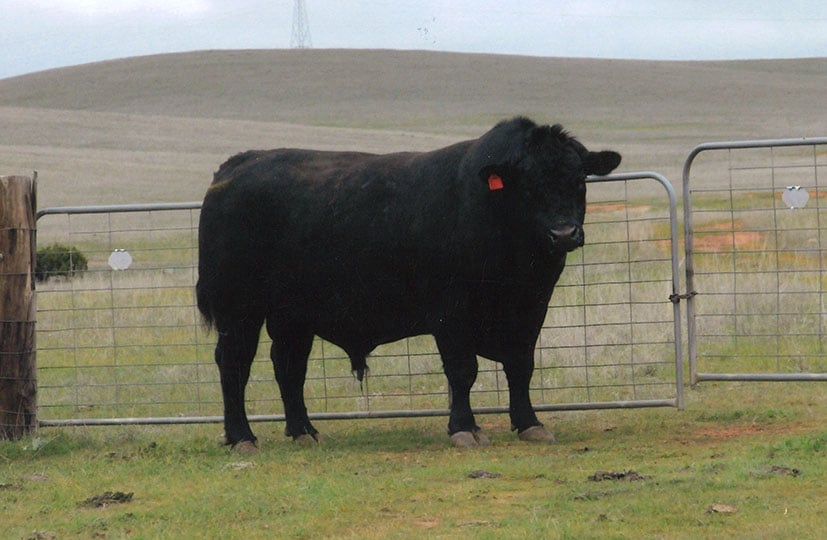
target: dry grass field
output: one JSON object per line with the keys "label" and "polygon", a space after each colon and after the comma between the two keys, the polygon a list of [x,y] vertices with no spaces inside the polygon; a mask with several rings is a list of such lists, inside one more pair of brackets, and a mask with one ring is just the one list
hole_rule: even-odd
{"label": "dry grass field", "polygon": [[827,84],[827,63],[824,59],[732,62],[661,62],[544,58],[423,52],[320,50],[258,50],[201,52],[134,58],[65,68],[0,80],[0,174],[28,174],[35,169],[40,173],[39,206],[82,204],[200,200],[217,166],[231,154],[245,149],[291,146],[372,151],[425,150],[479,135],[501,119],[522,113],[544,123],[560,122],[591,147],[612,147],[625,155],[621,171],[656,170],[678,184],[681,164],[692,147],[703,141],[825,135],[827,118],[823,95]]}

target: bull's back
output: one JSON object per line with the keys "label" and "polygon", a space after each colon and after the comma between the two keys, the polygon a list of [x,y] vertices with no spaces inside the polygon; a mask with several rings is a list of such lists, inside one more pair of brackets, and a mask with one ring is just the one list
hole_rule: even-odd
{"label": "bull's back", "polygon": [[[345,316],[355,325],[395,324],[397,318],[413,323],[431,309],[422,300],[437,295],[449,270],[443,269],[446,238],[452,228],[450,221],[456,202],[450,199],[452,177],[442,161],[431,166],[427,155],[406,153],[381,156],[359,153],[279,150],[239,154],[221,166],[206,196],[201,216],[199,270],[205,278],[203,289],[212,288],[228,302],[248,305],[252,301],[283,306],[308,318],[340,320]],[[235,292],[224,291],[221,284],[234,288]]]}

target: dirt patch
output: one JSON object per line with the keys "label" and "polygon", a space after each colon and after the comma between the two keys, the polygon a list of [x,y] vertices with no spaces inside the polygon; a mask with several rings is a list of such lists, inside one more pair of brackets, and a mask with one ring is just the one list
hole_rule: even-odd
{"label": "dirt patch", "polygon": [[775,465],[771,467],[770,472],[771,474],[796,477],[801,474],[801,470],[796,468],[792,468],[781,466]]}
{"label": "dirt patch", "polygon": [[766,426],[761,426],[754,423],[749,425],[733,426],[713,426],[701,429],[696,432],[696,437],[700,439],[709,439],[717,441],[728,440],[739,437],[759,435],[766,432]]}
{"label": "dirt patch", "polygon": [[502,477],[500,474],[483,470],[475,470],[468,474],[468,478],[475,479],[494,479]]}
{"label": "dirt patch", "polygon": [[413,521],[413,525],[421,528],[428,529],[434,528],[439,526],[439,521],[435,519],[418,519]]}
{"label": "dirt patch", "polygon": [[756,249],[764,245],[766,234],[752,231],[743,231],[743,222],[737,219],[733,222],[727,221],[716,223],[704,224],[696,228],[696,232],[693,239],[693,246],[695,251],[711,252]]}
{"label": "dirt patch", "polygon": [[648,477],[631,470],[626,471],[597,471],[594,475],[589,476],[589,480],[597,482],[614,480],[629,481],[635,481],[646,480]]}
{"label": "dirt patch", "polygon": [[720,251],[743,250],[756,249],[764,244],[765,235],[761,233],[745,231],[733,231],[728,233],[699,236],[695,236],[693,245],[696,251],[715,252]]}
{"label": "dirt patch", "polygon": [[782,423],[769,425],[757,423],[750,423],[748,424],[730,425],[726,426],[714,425],[699,428],[689,438],[682,441],[682,444],[712,444],[716,443],[744,437],[748,437],[774,435],[792,435],[809,431],[812,428],[801,424],[794,424]]}
{"label": "dirt patch", "polygon": [[587,204],[587,213],[600,213],[621,212],[623,211],[635,213],[645,213],[652,207],[645,205],[639,205],[631,206],[620,203],[606,203],[604,204]]}
{"label": "dirt patch", "polygon": [[733,514],[737,513],[737,508],[733,506],[725,504],[719,503],[714,503],[707,506],[706,513],[711,514]]}
{"label": "dirt patch", "polygon": [[131,502],[133,497],[133,492],[126,493],[122,492],[105,492],[105,493],[88,498],[82,504],[82,506],[93,507],[97,508],[106,507],[115,504],[122,504]]}

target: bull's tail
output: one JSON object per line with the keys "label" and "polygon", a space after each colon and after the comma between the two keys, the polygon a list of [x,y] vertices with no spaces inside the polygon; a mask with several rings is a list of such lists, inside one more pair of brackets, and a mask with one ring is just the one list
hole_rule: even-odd
{"label": "bull's tail", "polygon": [[205,278],[199,276],[196,286],[196,294],[197,306],[203,321],[208,330],[210,330],[214,327],[215,319],[211,297]]}
{"label": "bull's tail", "polygon": [[257,153],[253,151],[247,151],[233,156],[220,165],[219,169],[214,174],[213,181],[207,192],[202,208],[199,226],[199,260],[198,264],[199,276],[196,286],[196,302],[204,323],[209,330],[216,326],[216,317],[221,311],[222,280],[216,274],[215,262],[217,258],[212,253],[219,249],[215,246],[215,242],[221,239],[221,234],[216,234],[214,223],[219,219],[221,204],[221,193],[233,176],[234,169],[255,158]]}

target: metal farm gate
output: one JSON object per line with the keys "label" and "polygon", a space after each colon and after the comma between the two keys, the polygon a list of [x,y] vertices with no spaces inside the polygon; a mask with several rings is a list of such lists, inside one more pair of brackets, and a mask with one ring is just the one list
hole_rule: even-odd
{"label": "metal farm gate", "polygon": [[790,381],[827,380],[827,354],[823,340],[827,334],[827,183],[827,138],[708,143],[699,145],[688,155],[683,172],[683,198],[685,227],[688,351],[691,383],[713,380]]}
{"label": "metal farm gate", "polygon": [[[49,208],[38,212],[38,245],[42,248],[55,243],[78,249],[89,266],[77,276],[55,276],[38,284],[38,394],[40,426],[221,422],[221,392],[213,357],[214,337],[205,331],[195,304],[194,288],[197,277],[197,227],[200,203]],[[568,264],[552,300],[536,351],[536,368],[532,384],[533,401],[539,411],[634,407],[683,407],[676,196],[668,180],[654,173],[634,173],[590,178],[585,247],[570,254]],[[310,357],[305,396],[313,419],[448,415],[448,391],[436,348],[431,337],[421,336],[379,347],[368,360],[371,370],[362,386],[351,375],[348,357],[338,348],[317,338]],[[269,343],[264,332],[246,393],[251,421],[282,420],[282,407],[268,355]],[[504,376],[496,363],[483,361],[471,400],[477,413],[507,413],[508,393]]]}

